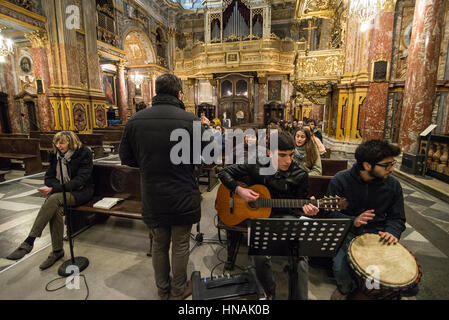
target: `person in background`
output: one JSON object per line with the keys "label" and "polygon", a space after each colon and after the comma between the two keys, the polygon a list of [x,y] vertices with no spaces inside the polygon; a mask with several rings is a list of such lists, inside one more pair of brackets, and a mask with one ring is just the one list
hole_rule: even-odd
{"label": "person in background", "polygon": [[308,126],[303,126],[303,128],[308,128],[310,131],[312,135],[312,137],[317,147],[319,154],[321,158],[325,158],[326,154],[326,150],[323,143],[322,143],[318,137],[313,134],[310,127]]}
{"label": "person in background", "polygon": [[311,129],[312,133],[321,141],[322,144],[323,140],[323,139],[321,131],[318,128],[315,120],[313,119],[308,119],[306,123]]}
{"label": "person in background", "polygon": [[293,160],[302,168],[311,175],[322,175],[322,168],[321,159],[316,145],[309,127],[306,126],[301,128],[297,128],[295,134],[295,140],[296,146]]}

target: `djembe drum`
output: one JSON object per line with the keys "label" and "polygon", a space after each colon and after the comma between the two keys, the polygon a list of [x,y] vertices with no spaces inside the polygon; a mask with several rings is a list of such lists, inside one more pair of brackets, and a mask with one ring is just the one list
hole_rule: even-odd
{"label": "djembe drum", "polygon": [[360,292],[370,299],[395,299],[400,298],[401,292],[407,291],[418,284],[422,275],[421,269],[415,256],[405,247],[401,243],[389,244],[383,241],[378,234],[364,234],[353,239],[349,245],[348,258],[350,265],[356,276]]}

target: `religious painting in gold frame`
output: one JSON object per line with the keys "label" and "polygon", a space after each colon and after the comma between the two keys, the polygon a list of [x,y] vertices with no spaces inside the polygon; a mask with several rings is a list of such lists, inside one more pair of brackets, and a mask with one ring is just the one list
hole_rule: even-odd
{"label": "religious painting in gold frame", "polygon": [[102,74],[102,79],[103,91],[105,95],[107,104],[110,105],[114,105],[116,104],[115,87],[114,75]]}
{"label": "religious painting in gold frame", "polygon": [[282,81],[280,80],[268,80],[268,101],[281,101]]}

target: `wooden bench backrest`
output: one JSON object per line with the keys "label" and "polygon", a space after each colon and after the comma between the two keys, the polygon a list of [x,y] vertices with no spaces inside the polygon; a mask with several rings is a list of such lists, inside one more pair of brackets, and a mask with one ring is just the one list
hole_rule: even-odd
{"label": "wooden bench backrest", "polygon": [[125,166],[118,166],[102,164],[94,164],[93,173],[95,188],[94,196],[111,197],[123,197],[130,200],[141,200],[140,172],[138,168],[133,168]]}
{"label": "wooden bench backrest", "polygon": [[103,134],[82,134],[78,133],[77,135],[82,143],[88,146],[102,146],[103,144]]}
{"label": "wooden bench backrest", "polygon": [[0,133],[0,137],[13,138],[28,138],[28,134],[21,133],[19,134],[10,134]]}
{"label": "wooden bench backrest", "polygon": [[322,167],[322,175],[325,176],[333,176],[340,171],[345,170],[347,169],[348,165],[348,161],[346,160],[326,159],[321,159]]}
{"label": "wooden bench backrest", "polygon": [[122,137],[123,131],[124,130],[115,130],[109,129],[111,130],[105,129],[94,129],[94,133],[99,134],[103,134],[104,138],[103,136],[104,141],[120,141]]}
{"label": "wooden bench backrest", "polygon": [[[95,195],[106,197],[110,196],[119,197],[122,195],[128,196],[128,199],[141,200],[140,172],[138,168],[132,168],[125,166],[116,166],[108,164],[94,164],[93,174],[95,186]],[[326,193],[329,182],[334,177],[330,176],[309,176],[309,195],[314,196],[318,199],[323,197]]]}
{"label": "wooden bench backrest", "polygon": [[0,148],[1,152],[7,153],[20,154],[26,154],[35,155],[40,161],[39,139],[19,138],[8,137],[4,137],[0,136]]}
{"label": "wooden bench backrest", "polygon": [[326,193],[328,186],[329,183],[333,176],[309,176],[308,183],[309,181],[309,196],[313,196],[317,199],[323,198]]}
{"label": "wooden bench backrest", "polygon": [[53,133],[40,133],[39,137],[40,143],[40,147],[43,148],[53,148],[53,143],[52,143],[54,135],[56,135]]}

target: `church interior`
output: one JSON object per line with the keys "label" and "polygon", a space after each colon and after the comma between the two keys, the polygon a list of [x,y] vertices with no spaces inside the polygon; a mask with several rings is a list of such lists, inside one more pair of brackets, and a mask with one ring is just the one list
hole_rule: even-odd
{"label": "church interior", "polygon": [[[50,283],[57,278],[58,263],[44,272],[37,267],[48,253],[51,242],[48,227],[36,242],[33,253],[16,262],[5,258],[24,239],[45,199],[36,189],[43,186],[52,136],[59,131],[73,130],[94,152],[94,168],[105,197],[132,192],[140,202],[140,186],[136,186],[135,172],[121,166],[118,150],[123,130],[128,120],[142,108],[151,108],[158,76],[170,72],[182,80],[183,101],[187,111],[230,128],[267,128],[271,119],[286,124],[314,119],[329,159],[351,168],[356,148],[364,141],[380,138],[401,148],[393,175],[402,185],[407,222],[400,241],[414,256],[422,269],[419,290],[414,295],[402,296],[403,300],[449,300],[449,156],[449,2],[444,0],[0,0],[0,288],[0,300],[84,300],[87,294],[88,300],[157,300],[148,230],[139,213],[74,212],[72,222],[74,226],[73,243],[75,255],[87,257],[90,261],[78,290],[49,290],[64,284],[65,279]],[[195,271],[210,277],[241,273],[251,265],[247,247],[247,234],[243,231],[234,258],[229,247],[231,232],[218,221],[215,201],[219,184],[217,174],[220,168],[201,169],[200,182],[202,219],[192,230],[188,276]],[[328,260],[309,258],[309,300],[329,300],[336,286]],[[273,256],[273,268],[279,288],[277,299],[288,299],[288,275],[284,269],[286,261]],[[69,241],[64,240],[65,260],[69,257]]]}

